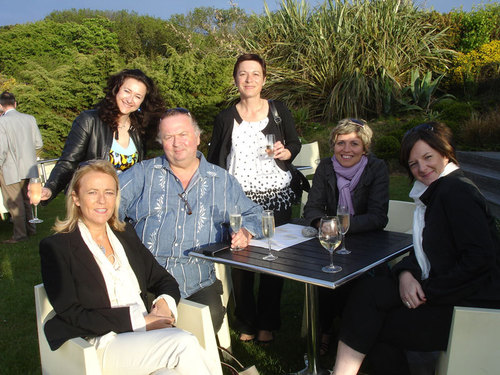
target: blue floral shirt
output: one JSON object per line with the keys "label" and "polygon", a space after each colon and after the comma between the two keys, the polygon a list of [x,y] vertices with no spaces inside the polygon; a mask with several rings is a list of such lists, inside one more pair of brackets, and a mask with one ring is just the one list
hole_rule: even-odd
{"label": "blue floral shirt", "polygon": [[[208,163],[202,153],[198,151],[197,156],[200,160],[200,164],[185,191],[180,180],[174,175],[165,156],[158,157],[141,162],[119,175],[121,191],[120,218],[130,217],[138,235],[160,264],[166,268],[175,278],[179,284],[181,296],[185,298],[215,282],[215,271],[212,262],[188,256],[187,250],[208,244],[221,242],[226,238],[229,219],[228,208],[233,205],[239,205],[242,213],[242,226],[256,237],[262,237],[261,216],[262,208],[247,198],[237,180],[223,169],[213,164]],[[184,201],[178,194],[184,194]],[[187,214],[190,209],[193,214]]]}

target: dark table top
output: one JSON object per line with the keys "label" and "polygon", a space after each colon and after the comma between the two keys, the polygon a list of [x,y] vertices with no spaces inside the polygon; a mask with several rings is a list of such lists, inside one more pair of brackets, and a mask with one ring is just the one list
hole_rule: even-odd
{"label": "dark table top", "polygon": [[204,255],[200,250],[190,252],[190,255],[239,268],[265,273],[272,274],[290,279],[325,287],[335,288],[373,268],[409,250],[412,246],[412,236],[408,234],[385,231],[374,231],[356,234],[346,234],[346,247],[352,252],[347,255],[334,254],[334,264],[342,266],[342,271],[332,274],[322,272],[321,267],[330,264],[328,251],[324,249],[316,238],[295,245],[280,251],[272,251],[279,258],[273,261],[266,261],[261,258],[269,251],[264,248],[250,246],[246,249],[236,252],[232,252],[228,249],[218,252],[213,256]]}

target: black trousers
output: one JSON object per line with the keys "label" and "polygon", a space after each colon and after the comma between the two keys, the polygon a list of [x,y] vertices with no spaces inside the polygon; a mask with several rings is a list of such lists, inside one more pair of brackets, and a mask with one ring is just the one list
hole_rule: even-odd
{"label": "black trousers", "polygon": [[210,311],[211,315],[214,332],[217,333],[222,325],[224,317],[226,310],[222,303],[221,296],[223,293],[223,287],[222,283],[219,279],[215,279],[217,280],[211,285],[202,289],[190,296],[185,299],[199,303],[209,306]]}
{"label": "black trousers", "polygon": [[323,287],[318,287],[318,302],[319,328],[321,334],[333,334],[333,323],[335,318],[340,318],[347,301],[350,293],[354,286],[357,280],[354,280],[336,289],[325,288]]}
{"label": "black trousers", "polygon": [[[284,282],[283,278],[265,274],[258,274],[260,278],[256,300],[254,294],[255,273],[250,271],[233,268],[231,272],[233,284],[233,290],[235,301],[235,313],[237,328],[241,333],[254,334],[259,330],[267,330],[271,331],[279,329],[281,324],[280,301]],[[285,210],[274,211],[275,225],[278,226],[289,222],[291,215],[291,207]]]}
{"label": "black trousers", "polygon": [[420,306],[416,309],[409,309],[401,302],[397,280],[390,277],[375,277],[368,279],[361,280],[352,292],[343,313],[339,339],[352,348],[367,355],[367,359],[370,364],[371,374],[400,375],[410,374],[405,350],[418,351],[431,351],[446,350],[447,346],[453,310],[453,306],[447,305],[433,305],[428,303]]}
{"label": "black trousers", "polygon": [[387,265],[384,264],[375,268],[356,279],[335,289],[320,287],[318,289],[318,300],[319,328],[321,334],[332,334],[333,332],[332,326],[335,318],[340,318],[342,315],[350,295],[358,283],[365,279],[371,279],[376,276],[380,277],[385,276],[390,277],[391,274]]}

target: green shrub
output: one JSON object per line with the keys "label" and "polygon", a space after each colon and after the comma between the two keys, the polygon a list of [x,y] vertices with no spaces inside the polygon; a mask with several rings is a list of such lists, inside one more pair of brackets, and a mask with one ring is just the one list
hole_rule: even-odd
{"label": "green shrub", "polygon": [[458,42],[455,47],[459,52],[467,53],[490,41],[494,36],[498,34],[497,30],[500,25],[500,4],[495,3],[474,7],[471,12],[465,12],[461,10],[454,12],[452,12],[454,21],[457,24],[460,31]]}
{"label": "green shrub", "polygon": [[439,112],[439,116],[438,120],[444,123],[451,128],[455,136],[456,140],[460,140],[460,130],[464,123],[470,119],[475,110],[473,106],[470,102],[457,101],[453,100],[444,100],[436,105],[435,108]]}
{"label": "green shrub", "polygon": [[400,142],[396,137],[383,135],[377,139],[374,145],[374,152],[377,157],[388,161],[392,159],[398,159],[400,150]]}

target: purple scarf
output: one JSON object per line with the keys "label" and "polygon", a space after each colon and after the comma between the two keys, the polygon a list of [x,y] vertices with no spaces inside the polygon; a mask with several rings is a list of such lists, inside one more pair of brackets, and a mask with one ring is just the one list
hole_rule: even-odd
{"label": "purple scarf", "polygon": [[355,214],[352,202],[351,194],[359,182],[361,176],[368,162],[368,158],[364,154],[361,158],[360,162],[349,168],[344,168],[333,155],[331,159],[333,163],[333,167],[337,178],[337,185],[339,192],[338,206],[347,206],[351,215]]}

